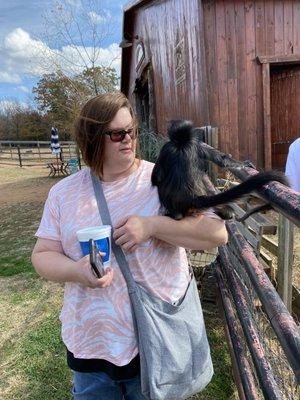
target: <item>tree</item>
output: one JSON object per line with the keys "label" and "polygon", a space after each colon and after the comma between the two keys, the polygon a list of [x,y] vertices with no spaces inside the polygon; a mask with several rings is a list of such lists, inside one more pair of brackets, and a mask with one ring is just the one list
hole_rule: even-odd
{"label": "tree", "polygon": [[[70,80],[70,84],[72,84],[73,78],[81,74],[85,77],[85,81],[89,83],[89,90],[91,94],[97,95],[99,91],[107,86],[110,90],[111,79],[106,80],[108,70],[113,73],[115,61],[120,59],[120,49],[115,45],[104,48],[104,44],[112,33],[111,23],[113,18],[109,13],[101,8],[103,2],[100,0],[84,0],[78,1],[58,0],[50,10],[44,15],[45,23],[45,42],[49,45],[43,50],[44,56],[40,59],[42,69],[48,73],[57,73]],[[116,76],[111,77],[117,86],[119,81]],[[76,84],[72,89],[76,91]],[[102,82],[98,81],[102,78]]]}
{"label": "tree", "polygon": [[46,116],[34,109],[23,105],[15,100],[7,100],[2,107],[0,114],[0,140],[49,140],[49,128],[50,122],[48,121]]}
{"label": "tree", "polygon": [[49,130],[50,125],[49,121],[46,116],[36,110],[32,109],[27,111],[24,115],[23,119],[24,123],[21,131],[21,135],[22,140],[49,140],[50,136],[50,128]]}
{"label": "tree", "polygon": [[83,104],[97,93],[102,93],[116,90],[118,80],[115,70],[111,68],[99,67],[85,69],[83,72],[72,77],[66,77],[61,71],[56,73],[48,74],[44,75],[33,89],[35,95],[35,99],[38,105],[38,109],[47,116],[51,124],[56,126],[65,140],[69,138],[74,120]]}
{"label": "tree", "polygon": [[62,138],[66,139],[70,137],[73,122],[83,104],[90,98],[100,93],[118,90],[119,79],[113,65],[120,57],[120,49],[115,45],[104,49],[107,38],[111,35],[111,22],[113,18],[109,13],[101,8],[104,3],[100,0],[84,0],[78,1],[58,0],[45,15],[45,37],[36,44],[47,43],[42,50],[37,48],[39,55],[43,54],[40,60],[42,70],[46,71],[33,90],[39,111],[49,118],[50,123],[58,128]]}
{"label": "tree", "polygon": [[44,75],[33,89],[38,107],[38,109],[42,114],[46,116],[49,121],[49,130],[52,124],[58,128],[64,139],[69,138],[70,129],[72,122],[72,109],[73,109],[70,86],[70,80],[65,78],[61,74],[55,73]]}
{"label": "tree", "polygon": [[6,137],[12,140],[20,140],[20,136],[21,136],[20,132],[23,122],[23,116],[25,108],[16,100],[8,100],[3,103],[1,113],[3,125],[5,132]]}

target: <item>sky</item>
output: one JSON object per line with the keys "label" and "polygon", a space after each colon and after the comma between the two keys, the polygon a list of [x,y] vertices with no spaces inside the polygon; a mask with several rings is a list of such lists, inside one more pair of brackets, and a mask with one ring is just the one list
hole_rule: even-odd
{"label": "sky", "polygon": [[[44,73],[54,72],[57,65],[66,73],[80,72],[88,62],[94,47],[97,51],[97,65],[113,66],[119,74],[120,68],[120,49],[118,45],[121,40],[121,36],[123,12],[123,7],[129,0],[0,0],[0,109],[8,102],[17,101],[24,105],[33,102],[34,97],[32,89]],[[92,45],[91,25],[96,27],[98,36],[96,46]],[[80,31],[76,28],[76,24],[71,24],[72,15],[76,15]],[[63,39],[68,30],[70,34],[69,38]],[[86,47],[80,43],[82,38]],[[62,35],[58,34],[62,28]]]}

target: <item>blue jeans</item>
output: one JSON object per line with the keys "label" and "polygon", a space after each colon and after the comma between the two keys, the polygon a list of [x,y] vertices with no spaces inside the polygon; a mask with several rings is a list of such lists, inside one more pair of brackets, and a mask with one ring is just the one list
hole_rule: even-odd
{"label": "blue jeans", "polygon": [[140,376],[130,379],[117,381],[113,380],[106,374],[101,372],[85,373],[73,371],[73,395],[74,400],[143,400],[145,399],[141,392]]}

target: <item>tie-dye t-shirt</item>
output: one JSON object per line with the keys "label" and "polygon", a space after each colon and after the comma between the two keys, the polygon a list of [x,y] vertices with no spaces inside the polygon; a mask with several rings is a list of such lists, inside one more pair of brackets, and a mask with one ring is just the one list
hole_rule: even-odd
{"label": "tie-dye t-shirt", "polygon": [[[129,297],[126,283],[112,253],[111,266],[114,270],[113,284],[105,288],[88,288],[78,283],[68,282],[65,285],[64,301],[60,317],[62,325],[62,337],[65,344],[75,357],[87,359],[94,358],[107,360],[119,366],[128,364],[138,352],[137,343],[134,331]],[[94,193],[89,168],[84,169],[62,180],[51,188],[45,206],[41,222],[35,236],[61,242],[65,255],[76,261],[82,257],[80,246],[76,237],[76,230],[102,224]],[[136,251],[126,255],[134,279],[152,293],[160,298],[170,302],[178,300],[185,292],[189,279],[188,264],[185,250],[156,239],[151,239],[138,246]],[[103,188],[111,216],[113,226],[126,216],[136,215],[145,216],[160,215],[160,205],[156,188],[151,186],[151,175],[154,164],[142,160],[139,167],[128,177],[112,182],[103,182]]]}

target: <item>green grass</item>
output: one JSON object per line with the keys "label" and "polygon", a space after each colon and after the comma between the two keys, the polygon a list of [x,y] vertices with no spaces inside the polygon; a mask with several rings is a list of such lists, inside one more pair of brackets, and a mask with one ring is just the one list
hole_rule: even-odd
{"label": "green grass", "polygon": [[18,367],[20,372],[22,371],[26,384],[26,392],[30,394],[30,400],[40,400],[42,394],[44,399],[63,399],[72,398],[69,394],[71,387],[71,374],[66,364],[65,355],[65,350],[60,339],[60,332],[57,313],[58,310],[54,309],[45,319],[43,319],[36,329],[26,332],[22,341]]}
{"label": "green grass", "polygon": [[0,276],[13,276],[17,274],[26,272],[33,273],[33,268],[30,259],[31,252],[35,242],[34,234],[37,229],[42,211],[42,204],[35,202],[30,203],[23,203],[6,206],[1,208],[0,246]]}
{"label": "green grass", "polygon": [[[8,298],[9,292],[0,298],[2,303],[6,300],[7,307],[15,311],[16,315],[26,314],[20,324],[10,326],[11,334],[2,343],[0,352],[1,362],[0,369],[4,365],[0,382],[0,391],[4,392],[3,399],[28,399],[32,400],[49,399],[71,399],[70,393],[71,387],[71,373],[66,364],[64,346],[60,338],[60,327],[58,316],[62,299],[62,288],[58,285],[51,285],[40,279],[35,279],[33,277],[28,279],[30,283],[27,287],[21,287],[21,293],[12,292],[12,296]],[[7,386],[7,381],[12,384]]]}
{"label": "green grass", "polygon": [[[231,362],[226,343],[222,321],[218,314],[217,308],[215,306],[208,304],[203,305],[204,310],[204,315],[211,351],[214,368],[214,375],[212,380],[205,390],[193,398],[199,400],[225,400],[234,399],[236,389],[231,374]],[[207,308],[208,313],[205,312]]]}
{"label": "green grass", "polygon": [[[33,200],[32,202],[20,203],[0,208],[1,221],[0,236],[0,394],[1,400],[71,400],[71,373],[66,364],[65,349],[60,337],[60,323],[58,317],[62,303],[63,291],[62,285],[47,282],[36,275],[30,261],[30,255],[35,242],[34,234],[38,226],[42,214],[43,204]],[[215,373],[212,381],[204,391],[192,399],[205,400],[227,400],[233,398],[235,388],[232,380],[230,362],[221,321],[213,306],[204,305],[204,309],[209,308],[204,314],[211,347]],[[42,185],[43,179],[39,176],[29,177],[35,184],[37,179]],[[17,180],[17,175],[12,172],[11,177]]]}

